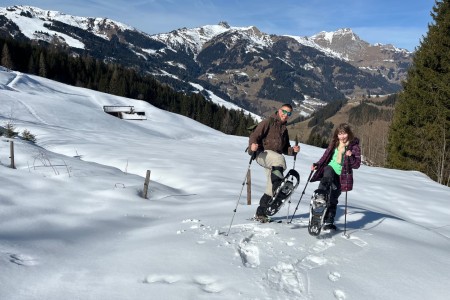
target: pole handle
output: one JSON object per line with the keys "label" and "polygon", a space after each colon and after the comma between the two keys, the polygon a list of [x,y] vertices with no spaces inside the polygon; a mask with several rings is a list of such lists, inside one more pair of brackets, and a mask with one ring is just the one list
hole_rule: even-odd
{"label": "pole handle", "polygon": [[[298,135],[296,135],[295,140],[295,146],[298,146],[299,143],[298,139]],[[294,157],[294,161],[296,161],[296,158],[298,153],[296,152],[295,151]]]}

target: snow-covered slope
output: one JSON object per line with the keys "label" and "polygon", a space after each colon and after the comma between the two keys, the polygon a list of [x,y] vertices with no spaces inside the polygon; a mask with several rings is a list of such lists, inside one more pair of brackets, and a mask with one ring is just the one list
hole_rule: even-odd
{"label": "snow-covered slope", "polygon": [[[323,234],[317,238],[307,234],[308,201],[318,183],[309,183],[292,223],[287,225],[285,218],[297,204],[313,163],[322,155],[324,149],[303,145],[295,163],[302,179],[290,206],[286,205],[275,218],[284,223],[256,224],[247,219],[253,215],[265,184],[264,171],[255,163],[249,165],[249,157],[244,151],[248,139],[223,134],[189,119],[157,109],[146,103],[69,86],[21,73],[0,71],[0,123],[12,122],[19,133],[26,129],[37,136],[37,145],[14,139],[16,169],[9,168],[10,141],[2,136],[0,144],[0,271],[0,299],[17,300],[28,299],[356,299],[447,299],[450,290],[447,283],[450,264],[449,188],[439,185],[420,173],[363,166],[355,172],[355,189],[339,199],[337,224],[341,231]],[[103,113],[102,105],[132,105],[146,113],[147,120],[138,121],[122,120]],[[242,183],[249,167],[252,173],[252,205],[246,205],[246,189],[238,203]],[[152,170],[148,201],[141,198],[146,170]],[[349,203],[345,227],[350,238],[343,238],[345,197]],[[293,166],[293,157],[287,157],[288,168]],[[224,234],[228,231],[236,207],[236,213],[228,236]]]}

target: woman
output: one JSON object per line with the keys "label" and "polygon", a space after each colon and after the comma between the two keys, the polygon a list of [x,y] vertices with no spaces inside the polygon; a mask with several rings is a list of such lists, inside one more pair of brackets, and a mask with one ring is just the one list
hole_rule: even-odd
{"label": "woman", "polygon": [[348,191],[352,190],[353,184],[353,169],[359,169],[361,162],[361,157],[360,152],[359,139],[355,137],[349,125],[345,123],[338,126],[335,130],[331,142],[320,160],[312,165],[311,170],[316,170],[310,181],[313,182],[320,180],[320,183],[317,192],[319,198],[325,199],[325,195],[331,190],[329,197],[329,206],[324,219],[324,225],[323,229],[337,229],[334,223],[338,201],[341,191]]}

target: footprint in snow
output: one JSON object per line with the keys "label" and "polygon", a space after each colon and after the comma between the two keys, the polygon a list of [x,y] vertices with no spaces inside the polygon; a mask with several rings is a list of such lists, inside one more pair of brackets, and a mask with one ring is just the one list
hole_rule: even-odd
{"label": "footprint in snow", "polygon": [[195,224],[191,226],[190,229],[198,229],[204,227],[204,225],[200,224]]}
{"label": "footprint in snow", "polygon": [[263,227],[257,224],[251,223],[249,224],[241,224],[233,225],[233,228],[236,228],[241,229],[241,232],[252,232],[256,236],[264,238],[270,236],[275,235],[278,233],[275,229],[267,227]]}
{"label": "footprint in snow", "polygon": [[348,239],[356,245],[362,247],[364,247],[368,245],[368,243],[361,239],[352,235],[352,236],[348,237],[350,238]]}
{"label": "footprint in snow", "polygon": [[9,261],[18,265],[25,266],[33,266],[38,264],[37,260],[34,258],[30,256],[21,254],[10,254],[9,257]]}
{"label": "footprint in snow", "polygon": [[335,282],[339,280],[341,276],[340,273],[336,272],[332,272],[328,275],[328,279],[331,281]]}
{"label": "footprint in snow", "polygon": [[[200,286],[203,291],[210,293],[218,293],[225,289],[222,284],[218,283],[216,279],[212,277],[208,276],[197,276],[193,278],[192,282]],[[150,284],[162,283],[163,284],[173,284],[178,283],[183,281],[185,283],[189,281],[185,278],[179,275],[157,274],[153,274],[146,277],[143,281],[143,283]]]}
{"label": "footprint in snow", "polygon": [[339,300],[343,300],[347,298],[346,297],[345,293],[341,290],[335,290],[334,293],[335,298]]}
{"label": "footprint in snow", "polygon": [[285,291],[298,297],[302,295],[307,294],[304,275],[301,273],[291,264],[279,262],[277,266],[273,267],[268,270],[267,278],[269,282],[273,289],[277,289],[281,291]]}
{"label": "footprint in snow", "polygon": [[255,268],[259,266],[260,264],[259,253],[259,249],[257,246],[253,245],[250,244],[250,238],[244,238],[239,244],[237,250],[241,258],[242,262],[245,267]]}
{"label": "footprint in snow", "polygon": [[322,239],[315,243],[315,244],[311,249],[312,251],[316,253],[325,251],[327,249],[333,246],[335,246],[334,239]]}
{"label": "footprint in snow", "polygon": [[148,276],[147,277],[143,282],[146,283],[165,283],[170,284],[175,283],[181,280],[182,279],[181,276],[175,275],[165,275],[157,274],[153,274]]}
{"label": "footprint in snow", "polygon": [[183,223],[198,223],[201,221],[197,219],[186,219],[181,222]]}
{"label": "footprint in snow", "polygon": [[198,284],[201,288],[204,291],[210,293],[220,293],[223,289],[224,291],[224,287],[222,284],[218,283],[216,279],[212,277],[203,275],[204,276],[196,276],[194,279],[194,283]]}
{"label": "footprint in snow", "polygon": [[308,269],[313,269],[321,266],[326,264],[327,263],[327,259],[326,258],[314,255],[309,255],[302,259],[301,264]]}

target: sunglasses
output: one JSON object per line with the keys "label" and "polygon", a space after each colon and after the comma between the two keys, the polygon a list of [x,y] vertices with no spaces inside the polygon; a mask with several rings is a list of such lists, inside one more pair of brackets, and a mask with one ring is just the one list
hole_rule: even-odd
{"label": "sunglasses", "polygon": [[288,116],[289,118],[292,114],[292,112],[282,109],[283,110],[281,110],[283,114]]}

